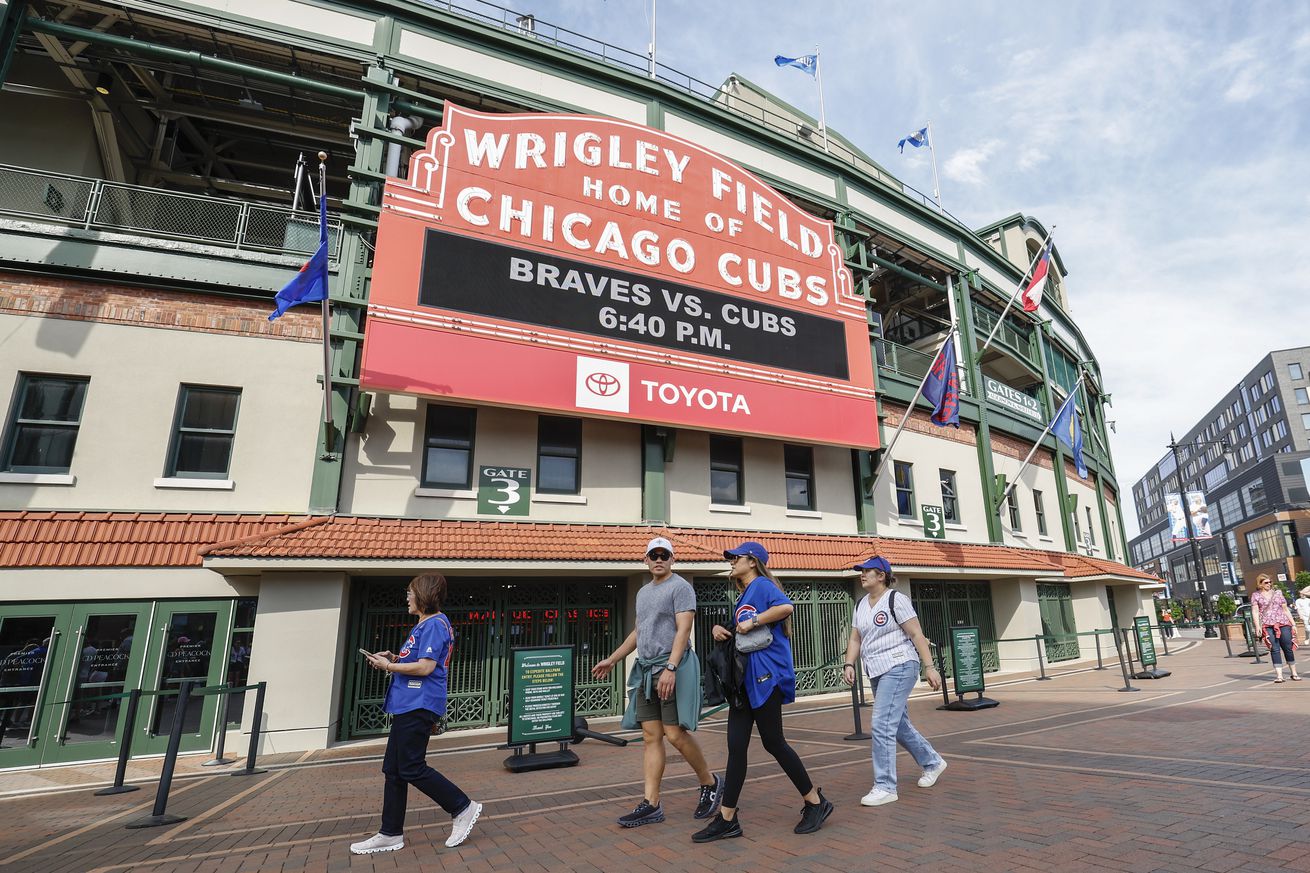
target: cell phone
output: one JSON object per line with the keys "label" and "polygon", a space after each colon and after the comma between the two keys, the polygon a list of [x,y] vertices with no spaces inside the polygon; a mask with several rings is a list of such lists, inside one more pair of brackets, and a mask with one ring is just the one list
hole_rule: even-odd
{"label": "cell phone", "polygon": [[360,654],[368,658],[374,657],[374,654],[362,648],[359,648],[358,651]]}

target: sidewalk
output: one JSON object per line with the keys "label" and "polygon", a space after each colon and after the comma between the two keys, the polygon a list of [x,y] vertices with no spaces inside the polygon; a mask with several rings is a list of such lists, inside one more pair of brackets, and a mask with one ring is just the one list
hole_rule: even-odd
{"label": "sidewalk", "polygon": [[[817,835],[792,834],[802,804],[778,767],[755,740],[740,812],[745,838],[698,846],[691,843],[696,779],[672,749],[663,791],[667,822],[626,831],[613,823],[640,798],[641,743],[621,748],[589,740],[575,747],[583,762],[576,768],[512,775],[500,764],[508,753],[485,747],[501,737],[456,735],[433,740],[430,761],[487,806],[469,841],[455,850],[444,848],[450,819],[413,791],[404,850],[357,858],[347,845],[376,831],[381,804],[380,744],[357,745],[304,756],[263,757],[264,775],[237,779],[188,762],[174,787],[167,811],[190,818],[170,827],[126,831],[124,823],[149,813],[155,786],[127,795],[95,798],[88,789],[0,797],[0,870],[237,873],[241,871],[373,871],[443,867],[471,871],[613,871],[648,873],[721,868],[757,871],[849,871],[949,865],[977,871],[1217,871],[1310,871],[1310,753],[1293,741],[1310,708],[1310,682],[1272,684],[1269,664],[1227,657],[1221,640],[1182,640],[1160,664],[1172,677],[1137,683],[1140,692],[1123,694],[1119,669],[1054,672],[1052,682],[1022,681],[988,689],[1000,707],[973,713],[935,711],[941,696],[917,698],[910,706],[914,722],[951,763],[934,789],[916,788],[917,766],[901,754],[899,802],[872,810],[857,805],[871,783],[868,742],[844,742],[852,727],[850,706],[798,704],[787,707],[786,734],[837,811]],[[703,723],[698,735],[712,767],[721,772],[726,756],[722,715]],[[53,771],[0,774],[0,793],[40,779],[75,783],[84,777]]]}

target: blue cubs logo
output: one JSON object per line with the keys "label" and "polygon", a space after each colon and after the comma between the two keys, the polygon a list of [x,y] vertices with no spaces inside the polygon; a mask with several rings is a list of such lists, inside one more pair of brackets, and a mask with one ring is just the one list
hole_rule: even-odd
{"label": "blue cubs logo", "polygon": [[879,627],[885,626],[888,620],[888,614],[884,611],[879,611],[874,615],[873,620],[874,624]]}

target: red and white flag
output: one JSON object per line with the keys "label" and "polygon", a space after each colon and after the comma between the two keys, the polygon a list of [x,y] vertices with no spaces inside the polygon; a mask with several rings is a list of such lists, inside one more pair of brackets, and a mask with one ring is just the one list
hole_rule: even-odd
{"label": "red and white flag", "polygon": [[1048,239],[1037,258],[1029,282],[1020,294],[1023,311],[1034,312],[1039,308],[1047,282],[1050,268],[1052,241]]}

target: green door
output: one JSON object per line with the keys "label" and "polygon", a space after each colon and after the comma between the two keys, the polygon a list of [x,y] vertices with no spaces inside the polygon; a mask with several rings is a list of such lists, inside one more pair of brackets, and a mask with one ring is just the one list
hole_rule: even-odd
{"label": "green door", "polygon": [[[232,601],[193,601],[189,602],[158,602],[151,625],[142,688],[163,693],[143,697],[132,754],[164,753],[177,709],[178,691],[183,681],[190,680],[194,689],[221,684],[227,660],[226,642],[231,634]],[[212,741],[219,700],[216,695],[192,697],[184,715],[181,751],[185,752],[207,749]]]}
{"label": "green door", "polygon": [[1037,590],[1047,660],[1051,663],[1079,658],[1080,648],[1076,633],[1070,586],[1064,583],[1038,583]]}
{"label": "green door", "polygon": [[986,583],[976,583],[911,581],[911,598],[925,636],[940,648],[943,662],[944,676],[950,678],[953,665],[949,627],[975,626],[979,628],[984,673],[1000,670],[990,586]]}
{"label": "green door", "polygon": [[0,614],[0,767],[39,765],[50,722],[51,704],[59,700],[56,688],[59,662],[72,643],[66,639],[71,617],[71,605],[53,606],[6,606]]}

